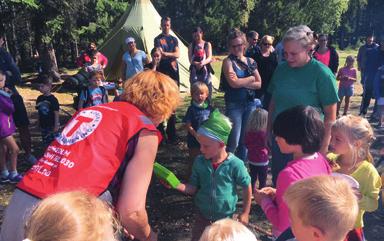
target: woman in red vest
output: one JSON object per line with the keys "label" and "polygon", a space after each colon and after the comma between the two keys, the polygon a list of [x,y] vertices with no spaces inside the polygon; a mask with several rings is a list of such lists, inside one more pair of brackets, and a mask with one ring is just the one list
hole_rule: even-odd
{"label": "woman in red vest", "polygon": [[148,218],[145,206],[148,187],[151,179],[154,161],[161,136],[155,127],[170,116],[178,105],[180,100],[178,88],[175,82],[167,76],[155,71],[148,70],[137,75],[124,85],[124,91],[119,102],[108,103],[83,109],[75,114],[65,127],[59,137],[55,139],[47,149],[42,158],[27,172],[15,191],[6,212],[0,236],[0,241],[19,241],[23,239],[23,229],[25,220],[28,216],[28,211],[42,199],[52,194],[65,191],[84,190],[106,201],[111,201],[119,215],[123,226],[129,234],[140,240],[157,240],[157,236],[151,229],[148,223]]}

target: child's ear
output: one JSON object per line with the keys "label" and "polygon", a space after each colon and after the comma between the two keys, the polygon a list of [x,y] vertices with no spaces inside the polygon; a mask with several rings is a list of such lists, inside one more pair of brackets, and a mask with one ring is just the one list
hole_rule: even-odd
{"label": "child's ear", "polygon": [[327,240],[325,238],[325,233],[324,235],[323,231],[316,227],[311,226],[311,230],[310,231],[314,241],[323,241]]}

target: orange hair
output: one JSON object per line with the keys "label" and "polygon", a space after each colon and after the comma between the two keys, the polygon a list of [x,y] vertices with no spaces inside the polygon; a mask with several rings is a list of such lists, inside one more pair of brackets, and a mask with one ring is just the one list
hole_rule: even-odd
{"label": "orange hair", "polygon": [[158,120],[163,121],[169,117],[175,110],[180,103],[180,97],[178,87],[174,80],[166,75],[156,71],[150,70],[146,70],[125,81],[123,89],[124,89],[124,93],[122,94],[121,99],[134,105],[150,118],[153,120]]}

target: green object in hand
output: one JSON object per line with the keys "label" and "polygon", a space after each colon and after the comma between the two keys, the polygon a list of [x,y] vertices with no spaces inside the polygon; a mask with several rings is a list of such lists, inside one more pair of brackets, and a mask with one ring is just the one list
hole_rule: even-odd
{"label": "green object in hand", "polygon": [[173,188],[175,188],[180,184],[180,180],[175,176],[175,174],[165,167],[160,164],[156,162],[154,164],[154,172],[156,176],[164,181],[168,184]]}

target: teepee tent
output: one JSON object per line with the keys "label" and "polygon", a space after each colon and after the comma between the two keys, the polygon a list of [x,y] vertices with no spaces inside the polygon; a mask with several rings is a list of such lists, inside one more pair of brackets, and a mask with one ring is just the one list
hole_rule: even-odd
{"label": "teepee tent", "polygon": [[[109,80],[115,80],[119,78],[121,74],[121,65],[123,53],[128,49],[124,41],[129,36],[135,37],[137,48],[142,50],[149,54],[154,45],[154,38],[161,33],[160,25],[161,21],[161,17],[149,0],[136,0],[134,4],[124,14],[113,29],[109,33],[107,38],[100,48],[100,51],[107,57],[109,62],[106,71],[106,78]],[[180,79],[180,90],[185,91],[189,89],[189,71],[188,48],[171,29],[170,34],[176,37],[178,40],[180,52],[180,57],[178,58]]]}

